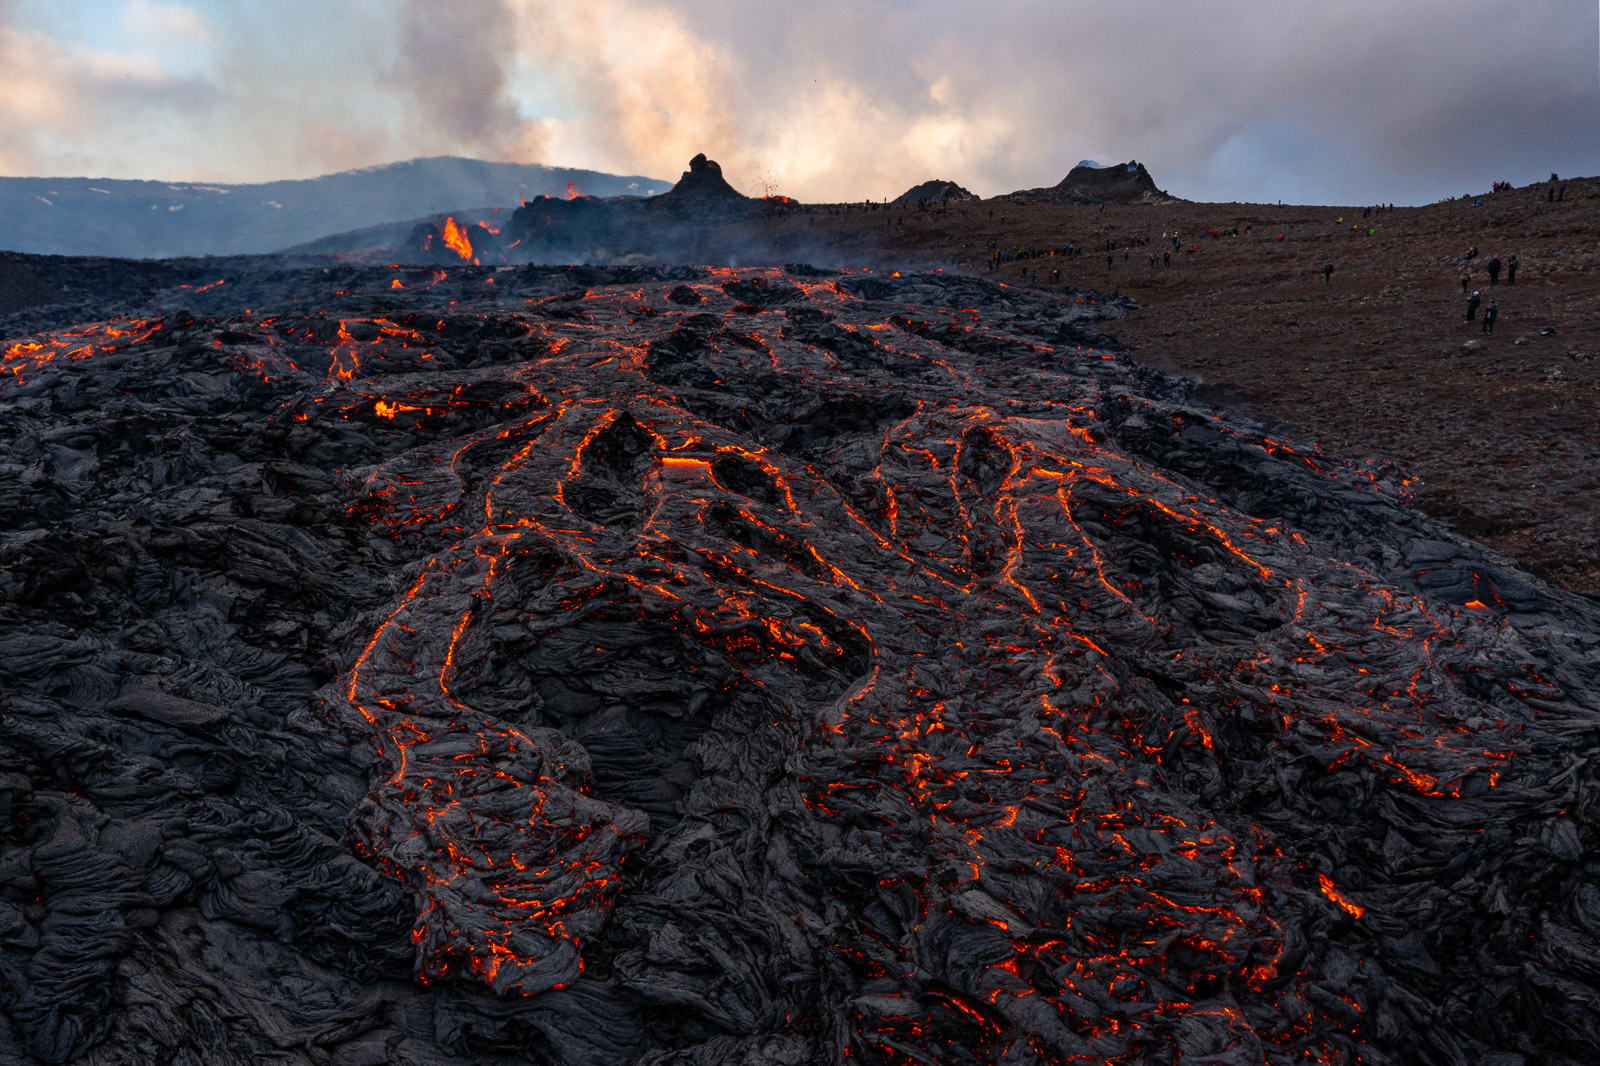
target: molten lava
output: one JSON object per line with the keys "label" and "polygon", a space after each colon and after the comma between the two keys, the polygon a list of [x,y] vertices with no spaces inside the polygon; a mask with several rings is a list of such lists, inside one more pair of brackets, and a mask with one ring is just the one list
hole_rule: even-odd
{"label": "molten lava", "polygon": [[1318,874],[1319,887],[1322,894],[1354,918],[1361,918],[1364,913],[1364,908],[1353,902],[1336,888],[1331,878],[1325,874]]}
{"label": "molten lava", "polygon": [[453,217],[447,217],[441,231],[441,237],[445,244],[465,261],[471,262],[474,257],[474,251],[469,239],[465,228],[457,224]]}

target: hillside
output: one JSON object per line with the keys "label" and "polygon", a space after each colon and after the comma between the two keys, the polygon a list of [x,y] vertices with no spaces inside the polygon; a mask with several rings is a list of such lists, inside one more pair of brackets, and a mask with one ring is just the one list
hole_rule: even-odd
{"label": "hillside", "polygon": [[1136,161],[1107,167],[1085,161],[1073,168],[1056,186],[1017,191],[994,199],[1003,202],[1072,204],[1131,203],[1147,204],[1173,201],[1174,197],[1157,187],[1147,169]]}
{"label": "hillside", "polygon": [[953,200],[975,200],[979,198],[958,183],[949,180],[931,179],[915,186],[896,198],[895,203],[905,203],[915,205],[923,203],[941,203]]}
{"label": "hillside", "polygon": [[507,215],[523,200],[542,195],[565,196],[570,182],[581,193],[600,196],[645,195],[666,190],[669,181],[531,164],[497,163],[454,157],[435,157],[343,172],[311,179],[250,184],[216,184],[74,178],[0,177],[0,240],[5,250],[35,253],[149,258],[270,253],[333,235],[480,205],[499,206]]}

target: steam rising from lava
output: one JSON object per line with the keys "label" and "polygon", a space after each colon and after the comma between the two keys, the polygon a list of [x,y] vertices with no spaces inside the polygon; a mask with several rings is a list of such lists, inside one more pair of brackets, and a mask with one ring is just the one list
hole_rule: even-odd
{"label": "steam rising from lava", "polygon": [[[189,566],[198,588],[253,604],[206,633],[178,630],[183,595],[140,591],[65,630],[42,630],[50,596],[13,577],[0,665],[34,723],[3,750],[30,787],[8,786],[35,826],[10,844],[39,870],[84,806],[115,829],[159,809],[166,828],[112,912],[160,911],[108,959],[144,944],[151,981],[200,982],[175,946],[176,915],[197,906],[229,980],[287,966],[394,1047],[477,1058],[514,1048],[564,1062],[1459,1062],[1495,1050],[1574,1054],[1596,1030],[1594,1009],[1562,992],[1591,980],[1562,944],[1596,948],[1596,894],[1579,879],[1588,770],[1571,741],[1595,730],[1600,615],[1406,509],[1400,473],[1298,448],[1189,404],[1181,387],[1071,338],[1129,308],[1124,298],[1024,293],[972,279],[813,271],[464,271],[405,280],[377,271],[280,279],[279,296],[349,310],[224,316],[236,284],[193,298],[219,317],[115,324],[10,345],[4,396],[31,420],[6,445],[50,456],[73,516],[93,512],[84,476],[148,496],[157,469],[95,437],[102,397],[111,426],[189,411],[252,428],[186,428],[148,453],[184,455],[198,497],[141,503],[129,574]],[[234,793],[132,802],[70,768],[41,732],[74,721],[131,745],[106,716],[144,714],[152,729],[206,733],[208,666],[220,647],[307,665],[257,679],[226,734],[234,763],[263,743],[294,772],[262,780],[241,764]],[[107,1035],[151,1050],[201,1046],[197,1022],[154,1034],[104,965],[57,989],[39,959],[65,942],[49,918],[66,888],[49,887],[10,937],[33,982],[4,1005],[27,1024],[71,1016],[28,1047],[59,1062]],[[288,927],[220,925],[249,877],[296,890]],[[235,544],[273,546],[313,595],[286,593],[269,567],[239,568],[204,546],[219,521]],[[298,1047],[308,1025],[280,993],[265,992],[238,1038]],[[334,944],[405,961],[419,987],[382,984]],[[179,859],[208,830],[244,857],[232,873]],[[250,811],[270,807],[312,836],[267,848]],[[157,620],[166,665],[113,649]],[[355,885],[386,914],[329,916]],[[247,513],[215,517],[233,480],[249,486]],[[6,542],[12,564],[54,541],[49,531]],[[337,867],[327,833],[336,824],[363,862]],[[96,476],[55,446],[106,451]],[[252,451],[248,476],[215,456],[222,444]]]}

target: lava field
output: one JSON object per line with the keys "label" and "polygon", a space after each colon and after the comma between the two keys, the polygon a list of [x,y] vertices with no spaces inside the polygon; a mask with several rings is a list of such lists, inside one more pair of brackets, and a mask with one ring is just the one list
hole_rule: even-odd
{"label": "lava field", "polygon": [[1600,612],[1409,508],[1401,470],[1307,451],[1195,402],[1187,388],[1102,347],[1126,298],[1026,291],[947,274],[641,268],[269,269],[155,300],[188,309],[11,336],[0,359],[0,1062],[118,1064],[1059,1064],[1578,1066],[1600,1049],[1600,896],[1595,857]]}

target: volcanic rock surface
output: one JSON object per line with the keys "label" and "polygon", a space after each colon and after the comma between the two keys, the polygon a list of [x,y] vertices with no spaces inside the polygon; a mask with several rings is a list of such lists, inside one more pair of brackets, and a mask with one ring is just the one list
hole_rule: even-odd
{"label": "volcanic rock surface", "polygon": [[1077,204],[1109,203],[1120,204],[1154,204],[1168,202],[1176,198],[1159,189],[1143,164],[1132,162],[1104,167],[1092,167],[1081,163],[1073,168],[1064,179],[1055,186],[1014,192],[994,199],[1004,201],[1028,203]]}
{"label": "volcanic rock surface", "polygon": [[896,199],[896,203],[908,203],[913,204],[935,202],[947,202],[951,200],[973,200],[980,199],[963,187],[953,181],[941,180],[930,180],[913,187]]}
{"label": "volcanic rock surface", "polygon": [[796,207],[785,197],[753,198],[741,194],[726,181],[719,165],[702,154],[695,156],[676,184],[667,193],[652,197],[617,197],[606,199],[578,196],[565,199],[543,196],[527,201],[515,212],[500,238],[520,261],[548,262],[554,260],[606,262],[633,255],[647,255],[653,261],[704,261],[696,255],[707,228],[739,223]]}
{"label": "volcanic rock surface", "polygon": [[473,269],[454,271],[265,271],[182,297],[188,311],[96,323],[7,342],[0,390],[0,1061],[60,1063],[1276,1063],[1579,1064],[1600,1041],[1593,742],[1600,725],[1600,613],[1407,508],[1399,471],[1310,453],[1193,403],[1178,384],[1073,338],[1130,308],[1125,298],[1023,291],[964,277],[792,271]]}

